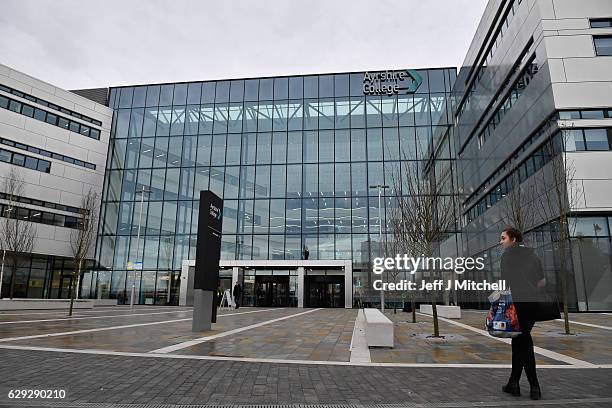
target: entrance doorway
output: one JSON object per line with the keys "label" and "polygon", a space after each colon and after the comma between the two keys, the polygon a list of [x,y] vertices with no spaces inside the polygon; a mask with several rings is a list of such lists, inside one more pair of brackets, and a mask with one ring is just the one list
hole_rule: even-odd
{"label": "entrance doorway", "polygon": [[316,275],[312,276],[305,276],[305,288],[304,292],[305,298],[305,307],[329,308],[344,307],[344,277],[336,275]]}
{"label": "entrance doorway", "polygon": [[231,277],[227,278],[228,277],[223,277],[219,278],[219,285],[221,292],[221,298],[217,299],[218,302],[221,303],[223,296],[223,295],[228,288],[230,292],[230,298],[231,296],[233,300],[233,293],[232,281]]}
{"label": "entrance doorway", "polygon": [[265,275],[261,276],[255,276],[255,306],[264,307],[285,307],[289,306],[289,276],[284,276]]}

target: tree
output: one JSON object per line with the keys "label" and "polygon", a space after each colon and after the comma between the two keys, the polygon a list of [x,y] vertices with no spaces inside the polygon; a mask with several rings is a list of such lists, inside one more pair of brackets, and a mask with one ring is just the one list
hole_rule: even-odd
{"label": "tree", "polygon": [[514,166],[510,174],[509,183],[511,187],[503,199],[501,208],[502,216],[508,226],[511,226],[523,232],[533,227],[536,219],[536,212],[537,200],[535,200],[535,186],[521,186],[518,166]]}
{"label": "tree", "polygon": [[[396,194],[396,208],[393,235],[396,242],[396,248],[400,249],[413,256],[430,257],[438,252],[440,243],[447,237],[449,229],[454,220],[453,200],[442,192],[433,175],[429,177],[419,178],[419,172],[425,170],[416,168],[412,162],[404,161],[399,171],[392,176]],[[437,299],[437,291],[430,291],[434,328],[433,337],[440,337],[436,303]],[[415,308],[414,299],[412,299],[413,321],[415,321]],[[429,271],[431,275],[436,275],[438,271],[434,269]]]}
{"label": "tree", "polygon": [[539,214],[546,221],[551,222],[558,221],[558,233],[551,236],[551,240],[554,248],[555,240],[559,257],[559,275],[561,282],[561,299],[563,306],[564,324],[565,334],[571,334],[569,325],[568,304],[568,275],[566,255],[570,237],[575,229],[575,223],[571,216],[573,209],[577,207],[583,198],[583,190],[575,178],[576,169],[572,162],[567,159],[565,149],[572,136],[571,128],[574,124],[557,123],[557,131],[553,131],[554,126],[550,126],[544,148],[545,155],[548,160],[547,172],[542,172],[542,181],[536,184],[540,198],[537,202],[539,203]]}
{"label": "tree", "polygon": [[86,260],[96,236],[97,226],[96,220],[98,201],[98,193],[94,191],[90,188],[85,196],[81,197],[80,216],[77,223],[77,227],[71,231],[70,245],[74,261],[74,268],[72,273],[71,286],[71,296],[69,312],[69,316],[72,316],[75,297],[79,287],[83,266],[83,262]]}
{"label": "tree", "polygon": [[6,203],[4,207],[4,213],[0,219],[2,220],[0,227],[0,248],[2,248],[2,262],[0,276],[0,291],[1,293],[5,260],[13,267],[10,283],[9,296],[12,299],[14,292],[14,288],[17,270],[23,261],[23,255],[31,253],[33,248],[36,234],[36,229],[35,224],[27,220],[27,216],[23,217],[18,214],[18,198],[24,196],[25,182],[21,174],[13,166],[8,174],[3,181],[2,190],[5,195]]}

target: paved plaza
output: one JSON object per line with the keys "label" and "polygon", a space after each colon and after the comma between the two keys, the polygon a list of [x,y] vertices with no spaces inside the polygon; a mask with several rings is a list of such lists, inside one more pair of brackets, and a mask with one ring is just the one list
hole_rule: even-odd
{"label": "paved plaza", "polygon": [[[428,337],[434,331],[431,317],[417,313],[417,323],[412,323],[410,313],[386,311],[395,328],[395,348],[371,348],[356,358],[354,326],[359,312],[355,309],[243,308],[220,311],[212,331],[197,333],[191,331],[192,308],[139,306],[132,309],[122,306],[76,311],[71,319],[62,311],[0,311],[0,406],[63,406],[99,407],[101,403],[128,404],[152,404],[157,407],[178,405],[339,404],[346,406],[366,406],[376,404],[402,404],[406,406],[523,406],[553,405],[612,406],[612,367],[612,314],[571,314],[573,336],[563,335],[563,321],[538,323],[533,332],[537,361],[544,399],[536,402],[529,400],[526,378],[522,379],[523,397],[515,398],[499,392],[509,373],[511,350],[507,340],[492,338],[482,330],[484,311],[464,310],[461,319],[440,319],[441,340]],[[8,398],[9,391],[18,389],[62,389],[66,391],[65,399],[20,401]]]}

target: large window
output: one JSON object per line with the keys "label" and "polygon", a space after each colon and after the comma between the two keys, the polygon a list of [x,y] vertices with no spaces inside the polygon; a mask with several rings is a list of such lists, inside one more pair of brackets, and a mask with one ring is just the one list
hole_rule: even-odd
{"label": "large window", "polygon": [[597,56],[612,56],[612,35],[607,35],[605,36],[594,36],[593,39],[595,50]]}

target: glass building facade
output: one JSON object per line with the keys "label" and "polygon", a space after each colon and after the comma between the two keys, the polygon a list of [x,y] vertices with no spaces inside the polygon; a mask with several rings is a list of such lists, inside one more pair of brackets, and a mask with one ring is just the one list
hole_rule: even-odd
{"label": "glass building facade", "polygon": [[[195,259],[199,191],[209,189],[224,199],[222,251],[221,258],[230,260],[301,259],[303,248],[308,247],[310,259],[351,259],[353,264],[353,291],[355,300],[375,295],[363,290],[371,272],[370,259],[377,255],[379,228],[385,233],[389,227],[387,215],[397,193],[390,176],[403,166],[412,166],[419,171],[441,141],[434,139],[452,124],[451,90],[456,77],[456,68],[417,70],[423,81],[414,93],[377,96],[363,95],[364,72],[350,73],[181,83],[114,88],[110,90],[109,105],[114,112],[101,211],[101,221],[96,253],[100,267],[84,276],[84,287],[92,288],[82,296],[126,299],[126,287],[131,285],[130,263],[142,260],[142,272],[138,272],[138,303],[176,304],[181,263],[187,259]],[[378,190],[368,187],[377,184],[388,184],[379,212]]]}

